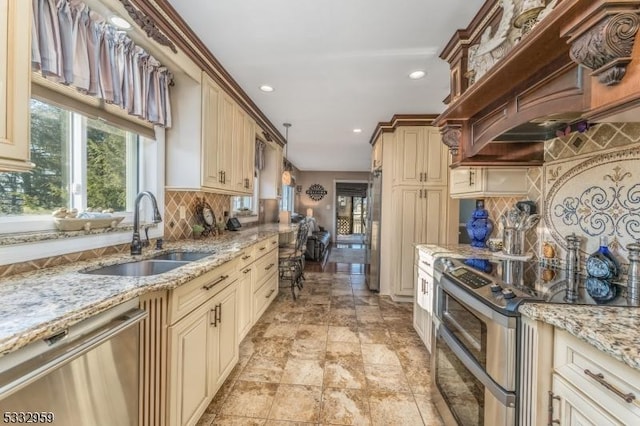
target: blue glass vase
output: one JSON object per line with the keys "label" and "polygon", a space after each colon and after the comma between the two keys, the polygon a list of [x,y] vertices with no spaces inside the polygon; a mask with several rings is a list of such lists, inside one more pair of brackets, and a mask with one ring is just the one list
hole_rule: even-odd
{"label": "blue glass vase", "polygon": [[471,246],[482,248],[486,247],[486,242],[490,236],[493,230],[493,224],[488,216],[488,212],[484,207],[484,200],[476,200],[476,208],[473,213],[472,216],[467,223],[467,232],[471,240]]}

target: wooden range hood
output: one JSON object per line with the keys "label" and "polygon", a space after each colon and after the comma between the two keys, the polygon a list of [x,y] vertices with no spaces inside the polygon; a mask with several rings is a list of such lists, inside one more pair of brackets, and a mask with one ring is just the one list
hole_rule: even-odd
{"label": "wooden range hood", "polygon": [[[640,22],[640,0],[487,0],[467,29],[457,31],[442,52],[440,56],[450,64],[451,92],[445,101],[447,108],[435,121],[454,156],[453,167],[460,165],[540,165],[543,161],[543,141],[554,137],[557,129],[583,120],[596,121],[640,121],[640,51],[635,42]],[[524,9],[536,3],[540,7],[527,22]],[[515,26],[534,26],[527,32]]]}

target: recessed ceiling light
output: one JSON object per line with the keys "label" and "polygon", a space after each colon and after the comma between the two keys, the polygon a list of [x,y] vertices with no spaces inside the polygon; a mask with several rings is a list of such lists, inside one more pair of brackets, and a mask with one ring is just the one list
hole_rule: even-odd
{"label": "recessed ceiling light", "polygon": [[426,76],[426,72],[422,70],[419,70],[412,72],[409,74],[409,78],[413,79],[415,80],[420,79]]}
{"label": "recessed ceiling light", "polygon": [[123,30],[127,30],[131,29],[131,25],[128,21],[121,17],[116,15],[113,15],[109,17],[109,22],[118,28]]}
{"label": "recessed ceiling light", "polygon": [[361,133],[362,131],[362,129],[358,128],[353,129],[353,132],[356,133]]}
{"label": "recessed ceiling light", "polygon": [[262,85],[261,87],[260,85],[260,90],[264,92],[273,92],[274,90],[275,89],[271,86],[267,85]]}

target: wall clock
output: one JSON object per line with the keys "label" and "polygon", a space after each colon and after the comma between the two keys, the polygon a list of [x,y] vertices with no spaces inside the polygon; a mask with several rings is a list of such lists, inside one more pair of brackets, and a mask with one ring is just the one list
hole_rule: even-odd
{"label": "wall clock", "polygon": [[310,198],[315,201],[319,201],[323,199],[327,192],[323,186],[319,184],[313,184],[307,189],[306,193],[309,197]]}

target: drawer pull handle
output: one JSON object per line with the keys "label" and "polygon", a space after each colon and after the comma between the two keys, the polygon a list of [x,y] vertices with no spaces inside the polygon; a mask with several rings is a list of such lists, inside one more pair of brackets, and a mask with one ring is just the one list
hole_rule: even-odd
{"label": "drawer pull handle", "polygon": [[271,245],[274,245],[278,243],[275,241],[270,242],[273,244]]}
{"label": "drawer pull handle", "polygon": [[215,306],[213,307],[215,308],[210,310],[210,315],[213,314],[213,319],[212,323],[210,320],[210,325],[212,325],[215,327],[217,327],[217,316],[216,312],[217,310],[217,306]]}
{"label": "drawer pull handle", "polygon": [[259,250],[262,251],[266,249],[267,248],[263,246],[262,248],[261,246]]}
{"label": "drawer pull handle", "polygon": [[203,286],[203,289],[208,290],[209,290],[218,284],[225,280],[230,276],[227,275],[222,275],[219,279],[213,282]]}
{"label": "drawer pull handle", "polygon": [[242,257],[242,260],[246,260],[250,258],[252,256],[250,255],[246,255]]}
{"label": "drawer pull handle", "polygon": [[269,266],[265,267],[265,270],[270,270],[274,265],[275,267],[275,263],[270,264]]}
{"label": "drawer pull handle", "polygon": [[621,398],[628,403],[632,403],[636,398],[634,394],[630,393],[625,394],[614,386],[606,381],[602,373],[598,373],[596,374],[585,368],[584,373],[595,380],[600,384]]}
{"label": "drawer pull handle", "polygon": [[243,273],[246,274],[250,272],[251,270],[251,268],[248,268],[244,270]]}
{"label": "drawer pull handle", "polygon": [[275,290],[276,289],[272,289],[265,297],[266,299],[267,297],[267,299],[271,297],[271,296]]}
{"label": "drawer pull handle", "polygon": [[433,266],[432,265],[426,261],[422,261],[422,263],[429,267]]}

